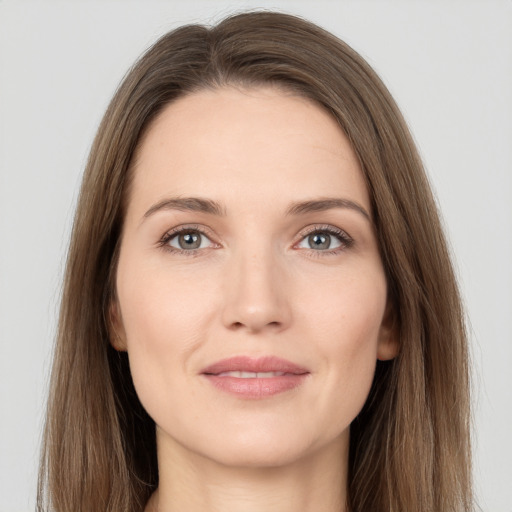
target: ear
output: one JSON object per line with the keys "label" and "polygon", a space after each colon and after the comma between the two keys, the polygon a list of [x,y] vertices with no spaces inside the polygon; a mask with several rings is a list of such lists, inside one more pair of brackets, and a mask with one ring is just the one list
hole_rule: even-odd
{"label": "ear", "polygon": [[379,337],[377,351],[377,359],[383,361],[394,359],[397,355],[399,351],[398,332],[398,327],[395,313],[390,301],[388,300],[379,333]]}
{"label": "ear", "polygon": [[116,299],[113,299],[108,310],[108,317],[107,321],[108,323],[109,341],[113,348],[118,351],[127,351],[126,336],[124,327],[120,311],[119,305]]}

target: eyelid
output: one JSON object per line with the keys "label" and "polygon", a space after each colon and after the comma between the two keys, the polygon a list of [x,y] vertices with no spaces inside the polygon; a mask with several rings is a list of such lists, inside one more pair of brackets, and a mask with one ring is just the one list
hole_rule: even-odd
{"label": "eyelid", "polygon": [[166,231],[158,241],[157,246],[163,249],[171,252],[180,253],[191,255],[195,254],[198,251],[204,251],[206,248],[190,249],[186,250],[173,247],[169,245],[169,241],[182,233],[191,232],[197,232],[208,239],[212,243],[212,248],[216,248],[220,247],[220,244],[214,240],[216,238],[212,230],[208,226],[193,224],[185,224],[176,226]]}
{"label": "eyelid", "polygon": [[319,250],[311,249],[302,249],[304,250],[308,250],[316,254],[314,255],[339,253],[349,248],[354,244],[354,240],[345,230],[329,224],[314,224],[316,225],[309,226],[301,230],[297,236],[297,240],[293,244],[293,249],[299,249],[297,246],[307,237],[312,234],[318,232],[323,232],[335,237],[341,242],[342,246],[332,249]]}

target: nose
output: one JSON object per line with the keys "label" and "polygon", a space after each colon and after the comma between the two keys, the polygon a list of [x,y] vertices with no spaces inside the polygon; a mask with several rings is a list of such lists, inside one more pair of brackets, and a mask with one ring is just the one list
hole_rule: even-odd
{"label": "nose", "polygon": [[260,250],[248,251],[241,251],[235,254],[230,261],[227,271],[223,317],[223,323],[229,330],[244,330],[251,333],[256,333],[267,330],[278,332],[287,328],[291,322],[290,291],[286,283],[286,270],[282,262],[270,250],[264,251]]}

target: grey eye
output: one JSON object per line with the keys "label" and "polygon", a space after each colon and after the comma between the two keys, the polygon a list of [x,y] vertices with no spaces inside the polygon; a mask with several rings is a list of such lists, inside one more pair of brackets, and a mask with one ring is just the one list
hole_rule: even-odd
{"label": "grey eye", "polygon": [[172,247],[183,250],[193,250],[202,248],[207,247],[211,243],[209,239],[204,235],[197,231],[187,231],[178,234],[171,238],[168,243]]}
{"label": "grey eye", "polygon": [[328,233],[327,231],[316,231],[304,237],[304,238],[298,245],[299,248],[316,250],[317,251],[322,251],[339,248],[343,245],[343,241],[337,235]]}
{"label": "grey eye", "polygon": [[314,233],[308,236],[308,243],[309,247],[313,249],[322,250],[329,249],[331,244],[331,235],[324,233]]}

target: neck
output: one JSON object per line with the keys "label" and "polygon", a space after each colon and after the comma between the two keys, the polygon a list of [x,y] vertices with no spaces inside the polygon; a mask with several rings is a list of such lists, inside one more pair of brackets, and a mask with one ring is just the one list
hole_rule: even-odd
{"label": "neck", "polygon": [[227,466],[193,453],[174,443],[159,443],[158,448],[159,470],[159,486],[146,507],[146,512],[174,512],[186,510],[190,512],[260,512],[267,509],[277,512],[346,512],[346,498],[348,451],[348,439],[338,439],[320,450],[290,463],[275,467],[239,467]]}

